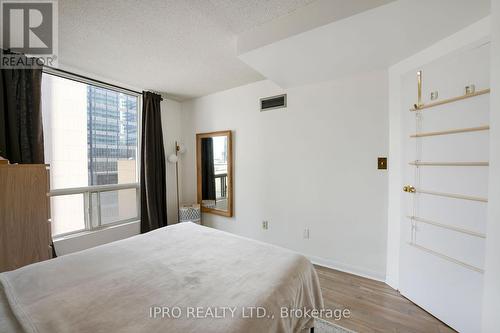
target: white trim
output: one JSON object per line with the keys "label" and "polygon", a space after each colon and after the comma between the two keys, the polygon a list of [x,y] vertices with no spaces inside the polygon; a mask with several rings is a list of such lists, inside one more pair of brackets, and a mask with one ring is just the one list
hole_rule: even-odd
{"label": "white trim", "polygon": [[351,274],[385,283],[387,279],[383,273],[367,269],[342,263],[332,260],[314,256],[306,255],[307,258],[314,264],[336,270]]}
{"label": "white trim", "polygon": [[486,228],[488,237],[485,246],[485,259],[484,263],[485,273],[483,281],[482,318],[482,333],[498,332],[500,325],[500,318],[498,309],[500,308],[500,221],[500,193],[497,186],[491,186],[500,182],[500,0],[491,0],[492,29],[491,27],[492,38],[490,60],[490,83],[492,90],[490,97],[490,110],[489,121],[491,126],[489,148],[489,157],[491,164],[488,177],[489,184],[488,193],[490,200],[488,207]]}
{"label": "white trim", "polygon": [[140,184],[138,183],[115,184],[101,185],[95,185],[83,187],[70,188],[54,189],[49,192],[47,196],[59,196],[77,194],[82,194],[88,192],[98,192],[115,191],[127,189],[139,188]]}
{"label": "white trim", "polygon": [[73,233],[69,233],[65,235],[59,236],[56,235],[53,239],[53,242],[56,243],[60,241],[76,238],[94,234],[99,233],[104,231],[118,228],[123,227],[128,225],[140,223],[140,220],[135,220],[133,221],[106,226],[104,226],[100,228]]}

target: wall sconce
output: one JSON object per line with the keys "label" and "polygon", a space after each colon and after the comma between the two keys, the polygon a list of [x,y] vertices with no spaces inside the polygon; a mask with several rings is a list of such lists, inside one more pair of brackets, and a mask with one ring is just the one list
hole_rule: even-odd
{"label": "wall sconce", "polygon": [[169,163],[175,163],[176,167],[176,189],[177,207],[177,211],[178,223],[180,219],[180,213],[179,192],[179,186],[178,171],[178,167],[179,155],[184,154],[186,151],[185,145],[179,144],[176,140],[175,145],[175,153],[170,154],[167,159]]}

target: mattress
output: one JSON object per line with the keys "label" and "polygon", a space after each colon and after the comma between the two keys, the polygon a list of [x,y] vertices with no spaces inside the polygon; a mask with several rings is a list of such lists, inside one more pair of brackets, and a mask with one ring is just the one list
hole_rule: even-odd
{"label": "mattress", "polygon": [[0,332],[52,333],[65,332],[301,332],[313,326],[312,309],[322,309],[323,302],[317,276],[312,264],[303,256],[282,248],[191,223],[180,223],[137,236],[0,274]]}

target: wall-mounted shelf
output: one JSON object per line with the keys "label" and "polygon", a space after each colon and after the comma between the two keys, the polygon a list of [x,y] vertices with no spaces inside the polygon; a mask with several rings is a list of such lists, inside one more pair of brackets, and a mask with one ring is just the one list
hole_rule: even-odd
{"label": "wall-mounted shelf", "polygon": [[489,166],[489,162],[430,162],[414,161],[409,163],[409,165],[416,166],[456,166],[460,167],[477,166]]}
{"label": "wall-mounted shelf", "polygon": [[466,195],[450,193],[440,192],[427,190],[419,189],[415,189],[414,193],[420,193],[430,195],[445,197],[457,199],[475,201],[487,203],[488,199],[483,197],[479,197]]}
{"label": "wall-mounted shelf", "polygon": [[438,101],[427,104],[421,105],[420,106],[411,108],[410,111],[418,111],[434,107],[445,104],[451,103],[462,100],[482,95],[490,93],[490,89],[484,89],[473,93],[455,97]]}
{"label": "wall-mounted shelf", "polygon": [[407,244],[416,248],[423,251],[441,258],[459,265],[482,274],[484,273],[484,269],[474,266],[464,262],[451,257],[438,252],[427,248],[422,246],[415,243],[408,242]]}
{"label": "wall-mounted shelf", "polygon": [[463,128],[448,130],[441,131],[427,132],[418,133],[411,135],[410,134],[410,138],[414,138],[425,137],[434,136],[445,135],[463,133],[489,130],[491,126],[487,125],[475,127],[467,128]]}
{"label": "wall-mounted shelf", "polygon": [[462,233],[481,238],[485,239],[486,235],[485,234],[470,230],[453,226],[441,223],[440,223],[426,219],[414,216],[407,216],[408,219],[427,224],[454,231]]}

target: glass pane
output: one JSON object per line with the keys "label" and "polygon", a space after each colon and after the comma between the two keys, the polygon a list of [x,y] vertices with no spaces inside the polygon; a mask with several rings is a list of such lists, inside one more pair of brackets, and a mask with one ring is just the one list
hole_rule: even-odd
{"label": "glass pane", "polygon": [[84,194],[73,194],[75,195],[70,195],[51,197],[51,207],[52,229],[52,235],[57,235],[72,232],[83,230],[85,229],[85,213]]}
{"label": "glass pane", "polygon": [[51,188],[55,189],[88,186],[87,127],[87,114],[86,85],[84,84],[44,74],[42,78],[42,104],[45,153],[45,162],[50,164],[51,182]]}
{"label": "glass pane", "polygon": [[87,89],[87,115],[88,137],[88,173],[90,185],[97,185],[127,183],[133,183],[137,182],[136,167],[137,139],[137,97],[89,85]]}
{"label": "glass pane", "polygon": [[137,190],[135,189],[128,189],[115,191],[101,192],[100,197],[101,221],[101,225],[109,224],[138,217],[137,200]]}
{"label": "glass pane", "polygon": [[137,183],[136,163],[137,157],[137,127],[138,97],[50,75],[44,73],[42,84],[42,105],[46,162],[51,165],[51,188],[56,189],[97,185],[125,183]]}

